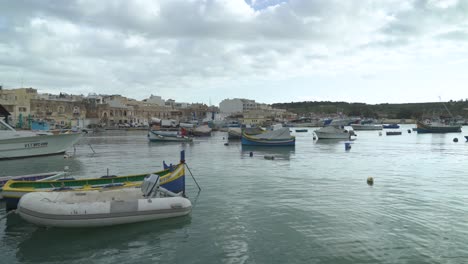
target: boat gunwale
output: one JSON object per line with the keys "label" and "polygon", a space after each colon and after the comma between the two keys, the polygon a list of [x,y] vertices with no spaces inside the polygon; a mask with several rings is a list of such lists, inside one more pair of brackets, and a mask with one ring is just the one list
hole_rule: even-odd
{"label": "boat gunwale", "polygon": [[[121,176],[109,178],[89,178],[69,180],[41,181],[23,181],[11,180],[7,181],[3,187],[3,196],[8,198],[8,192],[28,192],[42,189],[68,187],[78,187],[74,190],[84,189],[88,190],[101,188],[109,184],[123,183],[127,187],[132,187],[132,183],[143,181],[144,178],[151,174],[156,174],[160,176],[162,180],[167,177],[169,178],[164,184],[177,180],[179,177],[170,178],[173,174],[180,174],[179,169],[185,165],[181,163],[172,168],[174,170],[168,169],[156,172]],[[186,173],[183,170],[182,175],[176,175],[181,177]],[[39,188],[41,186],[46,186],[47,184],[50,186]],[[88,184],[91,182],[97,182],[94,184]],[[102,187],[97,185],[102,184]],[[140,181],[139,177],[142,177]]]}

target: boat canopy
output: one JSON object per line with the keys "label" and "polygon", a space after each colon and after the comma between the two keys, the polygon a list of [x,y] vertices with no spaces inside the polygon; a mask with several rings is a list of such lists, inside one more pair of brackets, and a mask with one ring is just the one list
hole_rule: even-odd
{"label": "boat canopy", "polygon": [[289,128],[282,128],[275,130],[266,132],[261,134],[255,135],[250,135],[251,138],[260,139],[290,139],[291,137],[290,131]]}

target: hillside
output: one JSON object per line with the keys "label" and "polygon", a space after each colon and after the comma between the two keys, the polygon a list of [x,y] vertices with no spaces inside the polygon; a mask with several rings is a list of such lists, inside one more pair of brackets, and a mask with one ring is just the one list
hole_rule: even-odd
{"label": "hillside", "polygon": [[452,101],[443,103],[437,102],[417,103],[395,104],[374,104],[376,105],[361,103],[333,102],[327,101],[310,101],[302,102],[278,103],[271,105],[275,108],[284,109],[297,114],[300,116],[307,116],[311,114],[316,114],[323,115],[332,114],[340,112],[349,116],[360,116],[376,118],[383,118],[381,117],[398,119],[407,118],[419,119],[424,116],[440,115],[441,116],[446,117],[450,116],[448,112],[444,107],[444,104],[453,115],[465,118],[468,118],[468,100]]}

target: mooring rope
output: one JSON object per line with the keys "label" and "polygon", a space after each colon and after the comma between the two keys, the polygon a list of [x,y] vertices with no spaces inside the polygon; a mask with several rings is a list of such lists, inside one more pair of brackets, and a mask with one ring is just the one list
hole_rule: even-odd
{"label": "mooring rope", "polygon": [[6,215],[5,215],[1,217],[0,216],[0,221],[6,218],[8,218],[6,217],[12,213],[15,213],[16,211],[17,210],[12,210],[8,212],[7,211]]}
{"label": "mooring rope", "polygon": [[192,177],[196,184],[199,190],[200,192],[201,190],[201,188],[193,175],[190,169],[186,163],[184,163]]}

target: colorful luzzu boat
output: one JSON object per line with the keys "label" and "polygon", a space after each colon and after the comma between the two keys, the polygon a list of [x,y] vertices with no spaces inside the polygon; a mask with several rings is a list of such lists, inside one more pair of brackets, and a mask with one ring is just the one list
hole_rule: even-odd
{"label": "colorful luzzu boat", "polygon": [[[100,178],[89,178],[65,180],[43,181],[21,181],[9,180],[3,187],[3,197],[6,202],[6,207],[8,210],[15,209],[20,199],[24,194],[34,192],[76,191],[87,191],[107,189],[116,189],[134,187],[138,187],[151,173],[124,176],[104,176]],[[179,164],[170,166],[161,171],[152,174],[160,176],[160,186],[174,193],[185,192],[185,165],[183,159]]]}

